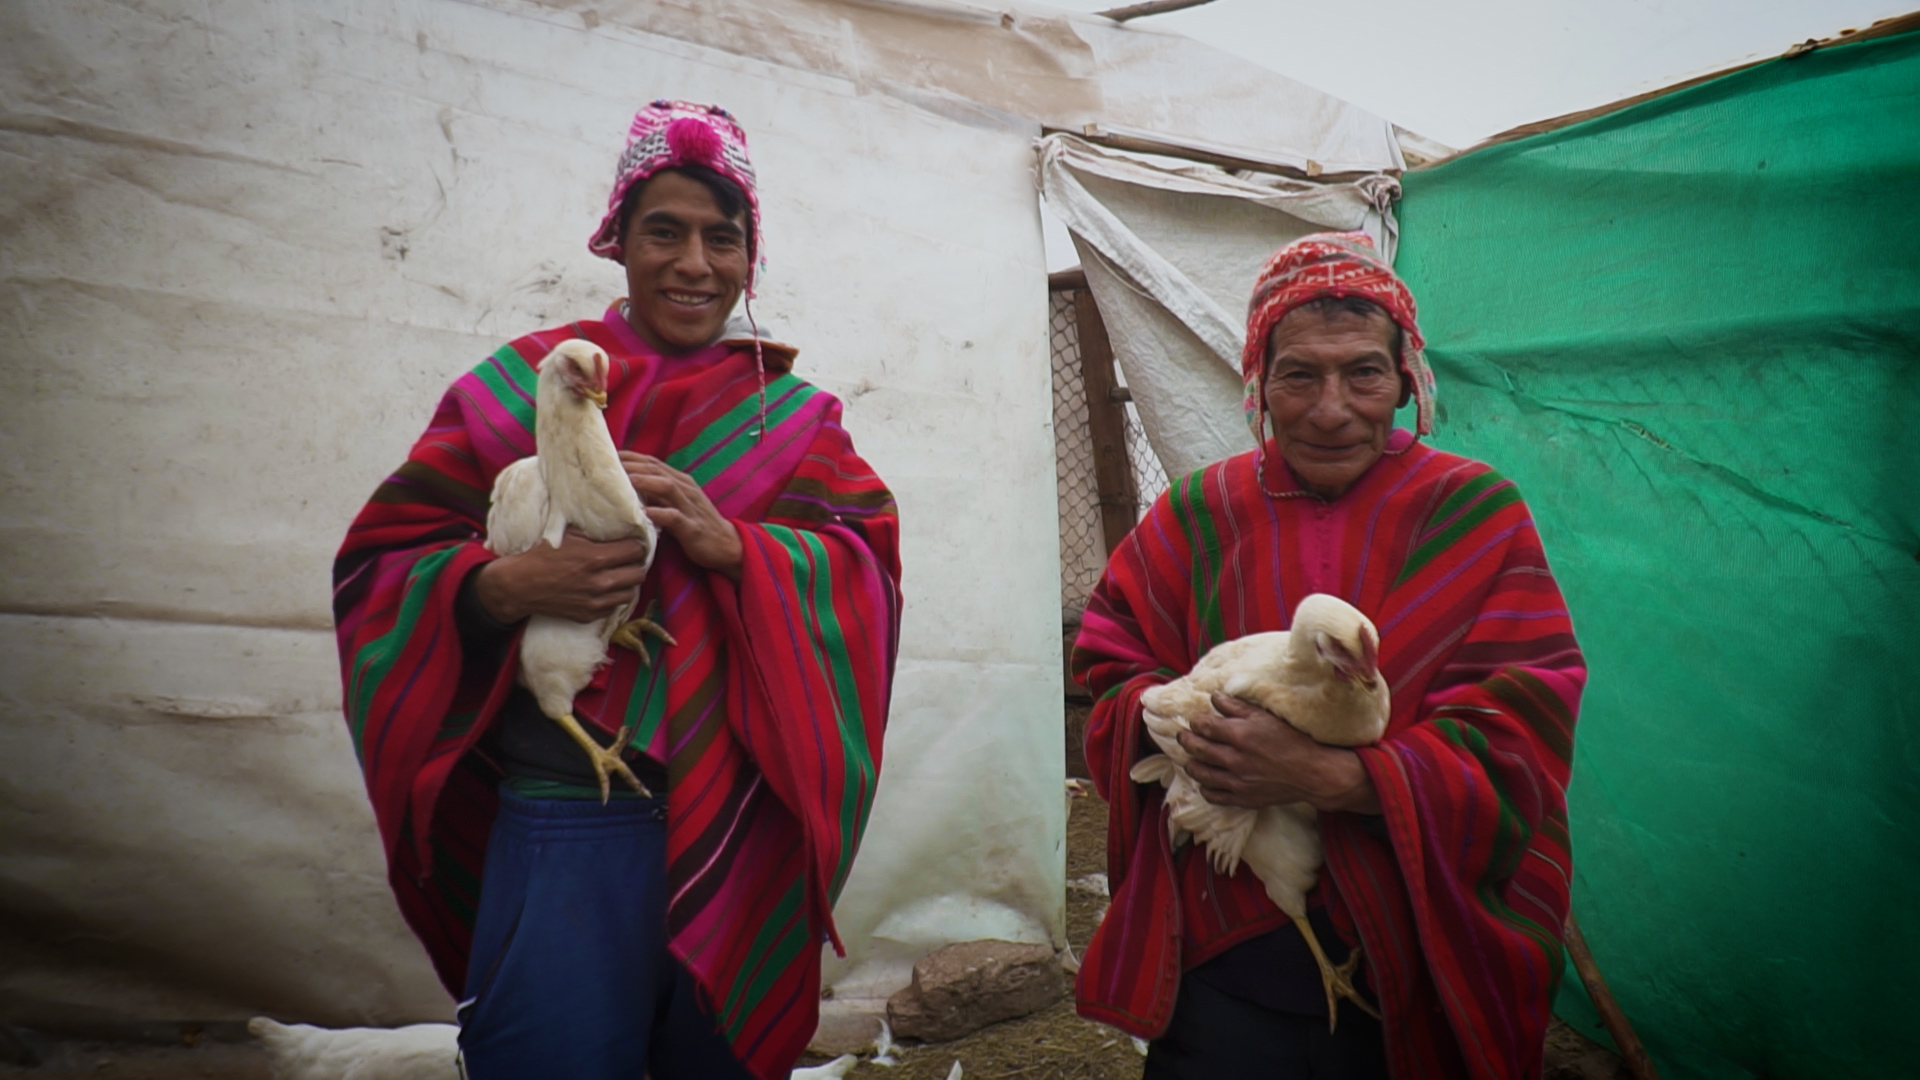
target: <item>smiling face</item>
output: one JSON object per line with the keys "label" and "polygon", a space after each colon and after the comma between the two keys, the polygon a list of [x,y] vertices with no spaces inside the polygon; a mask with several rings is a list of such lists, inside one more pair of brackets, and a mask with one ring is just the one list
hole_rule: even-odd
{"label": "smiling face", "polygon": [[705,185],[679,172],[663,171],[645,182],[625,225],[623,245],[629,292],[628,322],[641,338],[667,355],[697,350],[718,339],[743,289],[750,263],[745,210],[728,217]]}
{"label": "smiling face", "polygon": [[1398,328],[1384,312],[1362,316],[1337,309],[1299,308],[1287,314],[1270,333],[1263,390],[1276,448],[1307,490],[1327,500],[1340,496],[1382,456],[1401,394],[1401,379],[1394,353]]}

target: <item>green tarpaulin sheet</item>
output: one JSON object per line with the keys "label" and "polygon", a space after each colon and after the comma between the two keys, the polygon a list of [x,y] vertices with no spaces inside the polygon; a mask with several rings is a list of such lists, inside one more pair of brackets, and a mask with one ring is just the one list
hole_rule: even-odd
{"label": "green tarpaulin sheet", "polygon": [[[1406,177],[1398,265],[1416,295],[1441,391],[1440,447],[1489,461],[1516,481],[1532,506],[1591,664],[1570,795],[1575,844],[1574,908],[1604,975],[1666,1077],[1920,1077],[1920,538],[1920,32],[1779,59],[1558,131],[1492,147]],[[1599,1029],[1570,966],[1558,1007],[1577,1027]]]}

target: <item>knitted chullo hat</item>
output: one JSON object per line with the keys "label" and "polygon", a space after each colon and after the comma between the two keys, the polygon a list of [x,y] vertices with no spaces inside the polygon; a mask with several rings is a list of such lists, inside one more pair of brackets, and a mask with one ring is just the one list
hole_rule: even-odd
{"label": "knitted chullo hat", "polygon": [[745,133],[727,111],[717,106],[674,100],[656,100],[637,111],[630,126],[627,145],[618,163],[606,213],[589,243],[590,252],[623,264],[619,217],[622,203],[633,186],[668,168],[701,165],[734,182],[746,197],[751,224],[750,264],[744,290],[750,299],[766,263],[755,174],[748,154]]}
{"label": "knitted chullo hat", "polygon": [[1404,331],[1400,368],[1417,406],[1417,433],[1423,436],[1432,434],[1435,383],[1424,357],[1424,340],[1417,326],[1415,302],[1405,284],[1378,255],[1370,237],[1362,231],[1310,234],[1289,244],[1272,256],[1260,273],[1252,293],[1242,363],[1246,394],[1244,408],[1257,445],[1266,442],[1263,379],[1270,332],[1288,313],[1315,299],[1356,295],[1379,304]]}

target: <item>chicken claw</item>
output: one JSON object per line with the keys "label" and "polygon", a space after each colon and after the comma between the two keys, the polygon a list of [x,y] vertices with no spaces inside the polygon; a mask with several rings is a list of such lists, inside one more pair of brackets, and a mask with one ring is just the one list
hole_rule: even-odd
{"label": "chicken claw", "polygon": [[642,632],[651,634],[668,645],[677,645],[677,640],[663,627],[649,618],[642,617],[627,622],[613,632],[609,639],[611,643],[627,648],[635,652],[643,665],[651,667],[651,658],[641,636]]}
{"label": "chicken claw", "polygon": [[1338,999],[1344,998],[1352,1001],[1368,1014],[1377,1020],[1381,1019],[1381,1014],[1362,998],[1352,981],[1361,955],[1361,947],[1356,944],[1345,962],[1336,967],[1329,962],[1316,937],[1307,918],[1303,916],[1294,919],[1320,968],[1329,1010],[1329,1031],[1337,1029]]}
{"label": "chicken claw", "polygon": [[570,713],[555,719],[588,754],[598,780],[603,805],[610,800],[610,774],[617,774],[638,793],[644,797],[652,797],[652,793],[633,773],[620,756],[633,732],[632,726],[623,727],[610,748],[600,747]]}

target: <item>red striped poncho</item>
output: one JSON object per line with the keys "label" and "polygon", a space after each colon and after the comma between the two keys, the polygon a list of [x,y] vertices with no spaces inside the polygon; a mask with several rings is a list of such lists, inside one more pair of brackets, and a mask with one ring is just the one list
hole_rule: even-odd
{"label": "red striped poncho", "polygon": [[1077,986],[1080,1013],[1146,1038],[1161,1033],[1170,1019],[1182,971],[1288,922],[1250,871],[1218,877],[1193,850],[1169,851],[1159,786],[1134,785],[1126,773],[1142,753],[1139,693],[1186,672],[1212,645],[1254,632],[1286,629],[1298,600],[1315,591],[1343,597],[1369,616],[1381,632],[1380,664],[1392,690],[1392,716],[1383,740],[1358,752],[1377,790],[1391,843],[1382,842],[1349,813],[1320,815],[1328,863],[1316,892],[1348,937],[1357,931],[1384,1017],[1389,1064],[1394,1077],[1533,1077],[1542,1070],[1544,1034],[1562,967],[1561,930],[1569,905],[1571,858],[1565,808],[1574,719],[1586,669],[1530,516],[1513,485],[1483,464],[1428,448],[1401,429],[1373,468],[1332,503],[1304,496],[1279,454],[1270,454],[1265,496],[1253,451],[1213,465],[1174,484],[1116,551],[1087,608],[1074,656],[1074,672],[1097,697],[1087,736],[1087,759],[1110,808],[1108,860],[1114,900],[1087,952]]}
{"label": "red striped poncho", "polygon": [[744,561],[740,583],[697,569],[665,534],[641,601],[678,638],[647,668],[622,649],[575,700],[575,715],[607,734],[632,722],[636,743],[669,768],[668,927],[672,952],[690,969],[738,1057],[761,1078],[783,1077],[816,1028],[822,938],[835,941],[830,908],[846,878],[873,801],[896,652],[900,608],[897,521],[892,496],[852,447],[836,399],[790,374],[791,350],[765,346],[767,431],[758,439],[759,383],[752,344],[724,343],[690,356],[660,358],[612,310],[606,317],[530,335],[507,345],[453,385],[406,461],[377,491],[352,525],[335,562],[335,614],[347,717],[383,840],[399,905],[453,994],[463,987],[499,769],[473,748],[514,682],[518,644],[499,667],[467,667],[455,623],[455,599],[463,576],[491,557],[481,546],[491,486],[502,467],[534,451],[535,366],[561,340],[579,336],[602,346],[612,359],[606,420],[618,446],[658,457],[695,478],[743,537]]}

